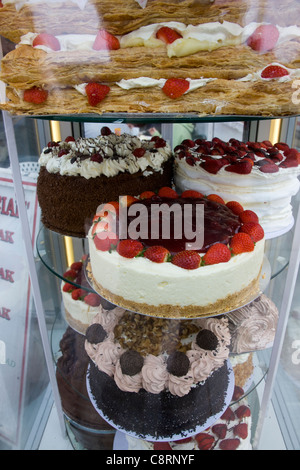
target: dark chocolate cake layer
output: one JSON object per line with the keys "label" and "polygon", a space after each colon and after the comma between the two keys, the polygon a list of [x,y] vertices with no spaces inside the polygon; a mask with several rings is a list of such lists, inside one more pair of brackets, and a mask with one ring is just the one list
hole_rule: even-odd
{"label": "dark chocolate cake layer", "polygon": [[89,382],[90,392],[96,406],[107,420],[114,423],[117,428],[128,433],[133,433],[136,437],[152,439],[164,439],[171,436],[178,435],[185,436],[195,434],[202,425],[211,417],[222,411],[226,404],[225,398],[229,383],[229,371],[226,363],[218,369],[203,383],[193,387],[189,393],[183,397],[175,396],[168,391],[164,391],[158,394],[153,394],[141,389],[138,393],[124,392],[119,389],[113,378],[102,372],[90,361],[87,377]]}
{"label": "dark chocolate cake layer", "polygon": [[41,167],[37,182],[37,192],[39,204],[41,208],[43,224],[48,228],[64,235],[84,238],[86,235],[90,226],[92,218],[100,204],[114,200],[118,200],[119,196],[124,195],[130,195],[134,196],[140,194],[144,191],[154,191],[163,186],[170,186],[172,179],[172,171],[173,163],[171,159],[162,165],[162,172],[157,172],[145,177],[141,171],[132,175],[128,173],[121,173],[113,177],[101,176],[94,178],[87,179],[81,176],[64,176],[54,173],[49,173],[45,167]]}

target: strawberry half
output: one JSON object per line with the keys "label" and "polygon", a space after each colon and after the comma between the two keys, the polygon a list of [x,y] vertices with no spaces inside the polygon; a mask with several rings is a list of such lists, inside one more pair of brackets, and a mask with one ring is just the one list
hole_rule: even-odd
{"label": "strawberry half", "polygon": [[162,90],[168,97],[172,99],[176,99],[182,96],[189,89],[190,85],[188,80],[179,78],[171,78],[166,80],[165,84],[162,89]]}
{"label": "strawberry half", "polygon": [[176,40],[183,37],[182,36],[181,34],[180,34],[175,30],[165,26],[160,28],[159,29],[156,34],[156,38],[160,40],[161,40],[167,44],[171,44],[172,43]]}
{"label": "strawberry half", "polygon": [[221,243],[216,243],[209,248],[203,257],[203,261],[204,261],[206,265],[210,265],[217,264],[225,262],[228,262],[231,258],[231,253],[229,249],[225,244]]}
{"label": "strawberry half", "polygon": [[40,45],[45,46],[55,51],[59,51],[61,49],[59,40],[53,35],[52,34],[44,33],[40,33],[33,41],[32,45],[33,47],[40,46]]}
{"label": "strawberry half", "polygon": [[156,450],[172,450],[172,449],[169,443],[167,442],[154,442],[153,449]]}
{"label": "strawberry half", "polygon": [[170,258],[170,253],[165,247],[158,245],[156,246],[152,246],[146,249],[145,253],[144,254],[146,258],[153,262],[160,263],[167,262]]}
{"label": "strawberry half", "polygon": [[232,253],[236,255],[239,254],[247,252],[251,252],[253,251],[255,246],[253,241],[250,235],[246,233],[240,232],[235,234],[234,235],[231,240],[230,245],[230,246]]}
{"label": "strawberry half", "polygon": [[249,417],[251,416],[251,412],[249,407],[245,405],[241,405],[235,412],[236,416],[240,419],[244,418],[245,417]]}
{"label": "strawberry half", "polygon": [[23,97],[24,101],[36,104],[40,104],[46,101],[48,97],[48,91],[38,87],[35,86],[31,88],[24,91]]}
{"label": "strawberry half", "polygon": [[281,66],[277,65],[270,65],[266,67],[265,67],[261,73],[261,78],[268,79],[280,78],[284,76],[288,76],[289,74],[288,70],[285,68]]}
{"label": "strawberry half", "polygon": [[266,52],[272,50],[275,46],[279,38],[279,32],[277,26],[270,24],[265,25],[260,25],[248,39],[247,41],[247,45],[257,52]]}
{"label": "strawberry half", "polygon": [[109,86],[93,82],[86,84],[85,90],[87,95],[88,101],[91,106],[97,106],[97,104],[103,100],[109,92],[110,91],[110,87]]}
{"label": "strawberry half", "polygon": [[224,439],[227,433],[227,425],[222,423],[218,423],[220,424],[213,425],[211,429],[214,434],[220,439]]}
{"label": "strawberry half", "polygon": [[206,433],[198,433],[195,437],[196,440],[198,444],[199,449],[202,450],[210,450],[212,447],[215,441],[214,437]]}
{"label": "strawberry half", "polygon": [[235,436],[239,437],[242,439],[246,439],[248,436],[248,427],[247,423],[239,423],[233,428],[233,432]]}
{"label": "strawberry half", "polygon": [[142,252],[144,247],[143,247],[142,243],[137,240],[129,239],[124,239],[119,242],[117,246],[117,252],[122,256],[128,258],[133,258],[137,256]]}
{"label": "strawberry half", "polygon": [[231,439],[225,439],[220,442],[219,446],[221,450],[236,450],[240,444],[240,440],[237,438],[233,438]]}
{"label": "strawberry half", "polygon": [[105,30],[99,30],[97,34],[94,42],[93,46],[92,46],[94,50],[116,50],[120,48],[120,43],[117,37],[113,35]]}
{"label": "strawberry half", "polygon": [[197,252],[190,250],[184,250],[174,255],[174,256],[171,262],[175,265],[179,267],[184,269],[191,270],[199,268],[201,262],[201,258],[199,254]]}

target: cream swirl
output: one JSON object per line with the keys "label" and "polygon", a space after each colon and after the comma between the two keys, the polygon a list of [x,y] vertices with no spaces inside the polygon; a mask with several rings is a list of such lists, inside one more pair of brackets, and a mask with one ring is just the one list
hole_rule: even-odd
{"label": "cream swirl", "polygon": [[174,395],[181,397],[189,393],[193,384],[193,377],[191,373],[191,371],[190,371],[184,376],[179,377],[171,374],[170,373],[167,381],[168,387],[168,388],[171,394]]}
{"label": "cream swirl", "polygon": [[116,364],[114,376],[114,379],[117,385],[122,391],[127,392],[134,392],[138,393],[142,386],[142,373],[140,372],[132,376],[123,373],[121,367],[120,361],[118,360]]}
{"label": "cream swirl", "polygon": [[103,372],[110,376],[114,376],[115,371],[117,362],[120,356],[123,352],[121,346],[110,339],[107,339],[97,345],[97,350],[93,360],[98,368]]}
{"label": "cream swirl", "polygon": [[166,382],[168,378],[168,373],[166,368],[166,364],[161,356],[155,356],[151,354],[151,355],[146,356],[142,370],[142,384],[144,389],[148,392],[152,393],[157,394],[164,390]]}
{"label": "cream swirl", "polygon": [[201,382],[206,380],[211,374],[214,367],[211,355],[201,353],[200,351],[191,350],[186,352],[191,364],[191,372],[193,376],[194,382]]}

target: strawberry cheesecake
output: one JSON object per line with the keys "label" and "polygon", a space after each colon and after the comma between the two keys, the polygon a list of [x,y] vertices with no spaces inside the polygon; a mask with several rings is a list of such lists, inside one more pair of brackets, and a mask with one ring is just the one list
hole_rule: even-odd
{"label": "strawberry cheesecake", "polygon": [[89,252],[89,274],[92,285],[98,293],[111,302],[129,310],[155,316],[175,318],[193,318],[205,315],[219,314],[233,310],[249,302],[249,297],[258,295],[264,252],[264,232],[255,213],[244,209],[239,203],[232,201],[226,202],[215,193],[205,197],[201,194],[194,191],[186,191],[179,196],[173,188],[163,186],[156,195],[148,191],[135,198],[129,198],[116,204],[110,203],[106,206],[101,206],[94,218],[94,222],[88,234]]}
{"label": "strawberry cheesecake", "polygon": [[233,394],[234,382],[228,361],[230,337],[226,318],[214,318],[190,320],[174,320],[151,317],[130,312],[118,307],[109,311],[102,309],[94,318],[86,333],[85,348],[90,360],[87,378],[89,396],[95,408],[105,420],[118,429],[124,430],[132,435],[156,440],[169,438],[175,435],[190,435],[207,426],[207,421],[213,417],[217,419],[229,404]]}
{"label": "strawberry cheesecake", "polygon": [[173,160],[170,146],[164,139],[153,137],[150,141],[126,134],[117,135],[104,125],[101,130],[101,134],[95,138],[79,138],[67,137],[65,141],[55,142],[49,142],[42,152],[39,159],[40,170],[37,182],[37,193],[42,215],[42,222],[48,228],[61,234],[84,238],[87,233],[98,205],[116,198],[123,194],[135,195],[140,193],[145,189],[154,190],[164,184],[171,184]]}
{"label": "strawberry cheesecake", "polygon": [[260,223],[264,229],[266,238],[270,238],[286,232],[293,226],[294,220],[291,202],[292,197],[296,195],[299,190],[300,185],[298,177],[300,173],[300,154],[298,150],[281,142],[274,144],[268,141],[258,142],[242,142],[233,138],[226,142],[218,138],[214,138],[210,141],[200,139],[184,141],[174,149],[175,157],[174,179],[177,191],[194,190],[207,194],[216,191],[225,200],[233,199],[239,202],[245,209],[254,211],[258,215]]}

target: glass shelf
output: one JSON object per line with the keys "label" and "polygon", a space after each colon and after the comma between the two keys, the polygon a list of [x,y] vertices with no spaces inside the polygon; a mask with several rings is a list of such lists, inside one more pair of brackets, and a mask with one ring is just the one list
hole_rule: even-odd
{"label": "glass shelf", "polygon": [[261,121],[266,120],[290,118],[298,116],[299,115],[275,116],[238,115],[202,115],[190,113],[108,113],[104,113],[102,114],[81,114],[37,115],[32,115],[27,117],[38,119],[60,121],[84,122],[97,123],[101,122],[114,123],[143,123],[147,122],[158,123],[194,123],[199,122],[206,123],[219,122],[254,121]]}

